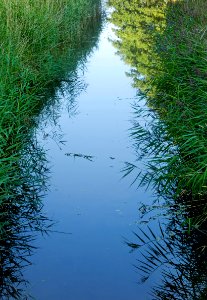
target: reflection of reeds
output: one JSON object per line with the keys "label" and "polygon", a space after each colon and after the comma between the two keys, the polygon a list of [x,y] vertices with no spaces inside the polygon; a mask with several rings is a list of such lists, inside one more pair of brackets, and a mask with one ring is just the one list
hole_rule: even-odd
{"label": "reflection of reeds", "polygon": [[[162,300],[166,299],[179,300],[197,300],[206,299],[207,269],[206,258],[207,250],[206,245],[207,239],[206,222],[201,225],[199,229],[194,227],[190,235],[187,231],[187,224],[183,223],[186,217],[184,213],[182,216],[179,205],[166,208],[167,219],[162,219],[163,223],[159,223],[159,230],[155,230],[150,227],[140,228],[134,233],[135,237],[132,242],[126,241],[127,245],[134,251],[139,251],[140,256],[135,266],[141,275],[141,281],[142,283],[149,279],[152,274],[156,273],[162,280],[153,287],[152,294],[154,299]],[[188,211],[188,215],[200,214],[199,207],[197,209],[190,207]],[[185,204],[187,199],[179,199],[178,202]]]}
{"label": "reflection of reeds", "polygon": [[[3,203],[1,203],[0,224],[0,258],[1,262],[0,273],[0,291],[1,299],[27,299],[28,295],[24,295],[24,287],[27,283],[22,274],[22,269],[26,266],[30,264],[29,258],[34,249],[33,242],[35,236],[39,231],[43,234],[47,232],[52,224],[42,212],[42,203],[41,199],[45,192],[45,186],[48,174],[47,164],[44,153],[40,148],[38,148],[36,143],[31,141],[22,151],[20,160],[13,162],[13,180],[6,183],[6,190],[4,190],[4,183],[1,184],[1,195]],[[11,161],[7,162],[12,165]],[[14,178],[17,181],[14,183]]]}

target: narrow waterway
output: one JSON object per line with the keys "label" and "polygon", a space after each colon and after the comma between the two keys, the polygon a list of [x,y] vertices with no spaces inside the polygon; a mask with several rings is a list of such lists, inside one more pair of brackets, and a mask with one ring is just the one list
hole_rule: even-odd
{"label": "narrow waterway", "polygon": [[[178,100],[181,95],[168,96],[168,82],[178,92],[175,75],[168,77],[171,66],[168,62],[168,56],[179,73],[180,66],[186,65],[185,48],[189,41],[174,46],[174,37],[177,32],[177,21],[184,21],[178,9],[174,25],[174,5],[184,9],[180,1],[158,1],[150,2],[110,0],[106,9],[111,21],[106,21],[104,15],[96,10],[91,15],[87,28],[76,43],[75,37],[69,49],[61,49],[59,63],[50,65],[59,71],[59,76],[34,96],[36,110],[30,114],[27,107],[24,115],[20,104],[7,109],[8,98],[2,107],[6,117],[2,124],[3,140],[1,177],[0,264],[0,300],[18,299],[23,300],[97,300],[116,299],[127,300],[133,298],[143,300],[207,300],[206,227],[206,198],[201,194],[194,194],[181,178],[188,178],[188,166],[194,163],[195,153],[189,157],[184,150],[189,147],[178,128],[177,117],[187,119],[182,110],[184,104]],[[193,80],[184,74],[181,66],[180,81],[194,88],[194,80],[206,75],[199,71]],[[23,102],[35,87],[31,81],[20,89]],[[17,138],[11,134],[7,121],[13,125],[26,123],[15,130]],[[20,123],[13,120],[13,108],[15,116],[22,119]],[[16,82],[18,87],[11,99],[18,93],[21,80]],[[200,86],[195,84],[196,95]],[[176,107],[178,115],[172,116]]]}
{"label": "narrow waterway", "polygon": [[129,135],[129,131],[133,117],[132,104],[136,98],[136,90],[132,88],[130,79],[126,75],[128,68],[116,53],[109,38],[113,38],[112,25],[107,24],[102,31],[97,46],[85,63],[80,65],[77,75],[77,85],[80,85],[81,91],[70,104],[71,94],[57,92],[61,105],[58,109],[58,113],[53,120],[46,120],[43,114],[40,126],[39,140],[46,150],[51,167],[50,190],[44,200],[44,208],[48,217],[57,222],[53,227],[49,236],[38,239],[35,243],[38,248],[35,255],[31,258],[33,265],[26,270],[25,276],[31,284],[28,292],[38,300],[99,300],[114,299],[125,300],[134,298],[142,300],[149,299],[150,285],[149,281],[141,285],[137,284],[139,277],[134,266],[138,254],[131,253],[124,241],[132,235],[132,231],[136,230],[138,218],[138,202],[150,203],[152,197],[150,193],[141,188],[137,190],[135,186],[130,187],[131,179],[127,177],[123,179],[121,170],[125,161],[134,162],[136,158]]}

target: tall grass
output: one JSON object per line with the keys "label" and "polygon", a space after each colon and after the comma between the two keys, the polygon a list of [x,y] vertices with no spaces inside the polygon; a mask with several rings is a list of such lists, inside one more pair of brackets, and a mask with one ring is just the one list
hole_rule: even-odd
{"label": "tall grass", "polygon": [[206,60],[206,52],[207,54],[206,41],[207,36],[205,30],[207,19],[203,9],[207,6],[205,1],[198,0],[196,1],[178,1],[169,5],[166,13],[167,19],[167,27],[162,35],[158,35],[157,50],[160,57],[161,70],[153,80],[153,84],[155,88],[155,99],[151,98],[149,102],[159,113],[161,118],[165,123],[169,138],[173,139],[173,143],[178,146],[179,156],[171,162],[172,168],[172,176],[177,176],[179,187],[191,190],[193,194],[206,194],[207,178],[206,163],[207,165],[206,138],[206,120],[207,112],[205,108],[207,87],[206,74],[207,67]]}

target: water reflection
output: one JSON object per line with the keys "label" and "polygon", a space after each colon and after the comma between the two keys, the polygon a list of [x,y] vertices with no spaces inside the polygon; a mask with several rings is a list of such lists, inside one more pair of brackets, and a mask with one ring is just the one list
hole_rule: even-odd
{"label": "water reflection", "polygon": [[[51,86],[49,92],[47,96],[47,100],[41,112],[38,116],[37,123],[38,124],[37,131],[37,135],[40,136],[39,139],[45,140],[49,138],[56,142],[60,149],[65,142],[61,127],[59,123],[59,119],[63,111],[67,112],[69,118],[75,117],[78,113],[77,97],[86,90],[87,86],[84,80],[83,71],[77,70],[73,70],[65,76],[65,80],[61,81],[57,86]],[[83,63],[82,68],[86,63],[86,56],[82,63]],[[45,128],[50,127],[49,131]],[[76,67],[79,68],[79,66]]]}
{"label": "water reflection", "polygon": [[[177,193],[177,178],[171,175],[171,161],[175,155],[179,155],[177,148],[166,138],[167,134],[165,125],[153,111],[140,109],[139,106],[134,107],[138,117],[135,117],[133,126],[131,129],[131,135],[134,140],[134,147],[137,154],[137,162],[133,163],[126,163],[123,171],[125,176],[133,175],[133,183],[143,186],[153,188],[154,192],[154,201],[151,205],[144,203],[140,207],[140,215],[141,219],[139,228],[135,233],[135,239],[126,242],[133,250],[138,250],[142,254],[142,258],[135,267],[141,271],[142,275],[141,281],[144,282],[149,279],[153,273],[157,273],[161,279],[161,283],[154,286],[152,293],[153,299],[205,299],[206,295],[207,278],[206,249],[207,242],[206,219],[202,217],[206,209],[206,198],[199,195],[195,196],[189,191],[185,189],[181,193]],[[147,125],[140,124],[140,115],[148,119]],[[169,158],[168,165],[164,159],[160,164],[160,159],[167,154]],[[138,163],[141,159],[146,169],[141,169]],[[150,149],[150,152],[146,153],[146,149]],[[171,152],[167,152],[170,148]]]}
{"label": "water reflection", "polygon": [[113,13],[111,14],[110,21],[116,26],[115,31],[117,39],[113,40],[113,44],[117,50],[117,52],[127,64],[131,65],[131,70],[126,74],[132,78],[135,86],[144,92],[149,90],[149,84],[148,77],[153,77],[159,68],[159,66],[156,55],[154,51],[153,40],[152,36],[157,32],[162,31],[165,26],[165,9],[168,1],[156,0],[147,1],[137,0],[133,2],[129,0],[125,1],[108,0],[108,5],[113,8]]}
{"label": "water reflection", "polygon": [[[143,104],[134,104],[135,116],[131,130],[131,136],[134,142],[134,148],[137,155],[137,162],[133,163],[126,162],[123,170],[125,176],[134,175],[132,182],[154,190],[155,201],[147,206],[144,202],[140,208],[142,219],[133,239],[125,240],[132,251],[138,250],[142,257],[136,264],[136,268],[142,273],[141,282],[145,282],[154,274],[161,274],[161,279],[154,286],[152,293],[152,299],[206,299],[207,293],[207,276],[206,251],[207,239],[205,209],[206,211],[206,198],[201,195],[192,193],[191,189],[187,189],[184,182],[180,183],[180,179],[176,174],[177,170],[186,162],[179,148],[179,143],[174,142],[179,140],[178,133],[170,134],[170,123],[163,115],[167,108],[165,104],[155,100],[160,95],[155,93],[156,83],[156,73],[161,71],[161,58],[155,50],[158,34],[165,29],[166,24],[165,17],[168,6],[173,1],[161,1],[157,0],[148,2],[138,1],[116,1],[110,0],[109,4],[114,9],[110,19],[113,24],[117,26],[114,30],[118,38],[112,42],[124,60],[132,68],[128,75],[133,78],[133,85],[139,89],[138,93],[146,100],[148,107],[143,108]],[[140,164],[140,159],[143,163],[143,169]],[[162,92],[160,86],[158,91]]]}
{"label": "water reflection", "polygon": [[[158,213],[162,209],[166,215],[166,218],[160,217],[156,219],[159,224],[159,231],[154,229],[153,223],[148,223],[148,226],[140,226],[138,230],[134,233],[135,238],[126,242],[132,250],[138,250],[141,257],[136,264],[136,268],[142,273],[141,282],[145,282],[155,273],[159,274],[161,280],[154,285],[152,292],[153,299],[196,299],[205,299],[206,295],[207,274],[206,253],[207,234],[206,229],[206,221],[198,228],[193,228],[190,233],[188,224],[184,223],[186,219],[200,214],[200,209],[193,207],[186,208],[186,197],[182,197],[175,202],[173,200],[163,207],[157,206]],[[182,210],[184,206],[185,211]]]}
{"label": "water reflection", "polygon": [[12,181],[6,185],[7,191],[7,196],[1,184],[1,194],[4,193],[4,201],[1,205],[0,224],[1,224],[0,239],[0,256],[1,260],[0,275],[0,289],[1,299],[27,299],[27,295],[24,295],[24,291],[23,287],[27,284],[26,280],[22,277],[22,269],[30,264],[29,258],[34,249],[33,242],[37,233],[40,232],[43,234],[47,232],[52,224],[42,212],[42,201],[46,188],[47,177],[49,175],[44,152],[34,141],[30,141],[22,151],[21,155],[21,159],[13,164],[14,173],[12,177],[16,177],[16,184]]}

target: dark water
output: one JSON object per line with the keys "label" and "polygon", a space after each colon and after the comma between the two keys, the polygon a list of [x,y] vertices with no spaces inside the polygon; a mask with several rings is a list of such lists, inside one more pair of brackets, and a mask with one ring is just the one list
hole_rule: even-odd
{"label": "dark water", "polygon": [[58,114],[54,119],[46,120],[43,113],[39,134],[40,143],[44,145],[52,166],[51,171],[50,190],[44,200],[44,209],[51,219],[58,221],[53,230],[66,233],[51,233],[49,237],[39,239],[35,244],[40,248],[32,258],[33,265],[26,272],[25,276],[31,284],[29,291],[37,300],[68,299],[75,300],[98,299],[150,299],[150,281],[142,285],[137,285],[138,277],[135,267],[136,255],[131,253],[124,240],[132,235],[132,231],[137,228],[139,202],[151,203],[152,195],[143,189],[137,190],[135,186],[130,188],[131,178],[121,179],[122,175],[121,171],[125,161],[133,162],[136,158],[129,135],[130,122],[133,117],[131,105],[136,98],[136,90],[132,88],[130,80],[124,73],[129,69],[118,56],[108,37],[113,37],[110,23],[101,32],[97,48],[93,52],[84,66],[80,65],[78,72],[78,77],[84,90],[75,99],[72,106],[70,102],[71,95],[58,93],[62,104]]}

